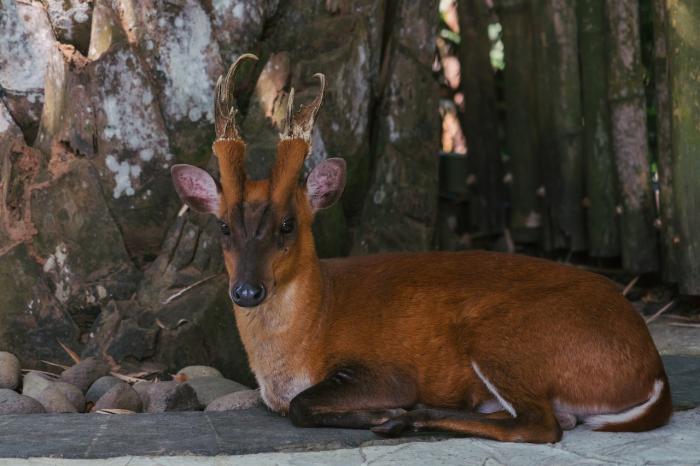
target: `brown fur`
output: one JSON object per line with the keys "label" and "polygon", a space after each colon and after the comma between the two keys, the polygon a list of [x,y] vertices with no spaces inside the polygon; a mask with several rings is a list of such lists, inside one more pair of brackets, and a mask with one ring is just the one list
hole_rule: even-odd
{"label": "brown fur", "polygon": [[[642,319],[608,279],[570,267],[534,258],[485,252],[380,255],[323,261],[316,259],[310,228],[312,219],[301,188],[295,196],[299,235],[291,254],[273,262],[276,276],[280,277],[267,301],[254,310],[236,309],[239,329],[256,375],[274,366],[276,372],[305,373],[310,385],[321,383],[346,363],[357,363],[379,374],[366,380],[367,387],[386,385],[380,375],[394,371],[402,373],[402,387],[394,387],[394,403],[378,390],[372,395],[360,394],[340,399],[336,406],[318,406],[321,411],[337,412],[369,409],[409,407],[417,403],[442,408],[472,410],[493,397],[469,365],[475,360],[500,393],[515,407],[520,419],[444,419],[422,423],[431,428],[447,429],[504,440],[555,441],[561,434],[553,414],[552,401],[615,413],[645,402],[654,381],[661,376],[666,384],[663,399],[644,417],[619,426],[625,430],[651,429],[667,422],[671,411],[663,365]],[[271,407],[284,413],[289,409],[288,400],[274,400]],[[538,413],[531,421],[523,410]],[[406,389],[414,396],[404,397]]]}

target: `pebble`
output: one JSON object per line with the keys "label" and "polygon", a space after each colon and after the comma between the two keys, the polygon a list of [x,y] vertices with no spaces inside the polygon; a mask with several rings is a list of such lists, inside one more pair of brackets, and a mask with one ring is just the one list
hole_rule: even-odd
{"label": "pebble", "polygon": [[249,388],[231,380],[220,377],[199,377],[187,381],[185,384],[191,386],[194,390],[200,403],[204,406],[208,406],[213,401],[225,395],[243,390],[248,390]]}
{"label": "pebble", "polygon": [[44,413],[45,409],[39,402],[32,398],[27,396],[21,395],[10,389],[0,389],[0,415],[7,414],[25,414]]}
{"label": "pebble", "polygon": [[42,391],[52,384],[54,380],[39,372],[35,371],[30,371],[24,375],[23,380],[22,395],[24,395],[35,399]]}
{"label": "pebble", "polygon": [[135,385],[134,389],[141,395],[144,411],[149,413],[153,413],[169,411],[193,411],[200,410],[201,406],[197,398],[195,391],[189,385],[172,381],[147,384],[143,383]]}
{"label": "pebble", "polygon": [[142,408],[142,401],[138,392],[133,389],[128,383],[121,382],[115,385],[102,396],[95,404],[94,409],[95,411],[105,409],[119,409],[128,410],[134,412],[141,412]]}
{"label": "pebble", "polygon": [[65,370],[60,376],[60,380],[64,382],[70,383],[76,386],[84,393],[88,390],[92,383],[101,377],[109,374],[110,370],[109,366],[104,362],[93,357],[89,357],[84,359],[77,364]]}
{"label": "pebble", "polygon": [[73,404],[59,389],[52,385],[47,387],[40,393],[35,398],[38,402],[42,404],[46,411],[50,413],[74,413],[79,412]]}
{"label": "pebble", "polygon": [[21,375],[21,368],[19,360],[14,354],[8,352],[0,351],[0,389],[5,388],[14,390],[18,387]]}
{"label": "pebble", "polygon": [[123,382],[117,378],[112,376],[107,375],[99,378],[91,385],[86,394],[85,398],[87,402],[95,403],[106,393],[113,387]]}
{"label": "pebble", "polygon": [[208,404],[205,411],[225,411],[245,409],[263,405],[259,390],[242,390],[222,396]]}
{"label": "pebble", "polygon": [[223,377],[220,371],[215,368],[208,366],[197,365],[193,365],[181,369],[176,375],[181,376],[185,376],[184,380],[191,380],[196,378],[205,377]]}
{"label": "pebble", "polygon": [[85,397],[80,389],[74,385],[66,382],[57,381],[52,383],[52,386],[58,390],[71,402],[78,412],[84,412],[86,403]]}

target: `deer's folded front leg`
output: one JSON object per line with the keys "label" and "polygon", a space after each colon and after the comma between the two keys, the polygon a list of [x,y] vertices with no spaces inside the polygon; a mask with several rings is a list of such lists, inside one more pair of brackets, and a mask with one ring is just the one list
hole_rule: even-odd
{"label": "deer's folded front leg", "polygon": [[409,408],[416,404],[417,395],[414,380],[398,371],[382,368],[381,375],[362,366],[348,366],[333,371],[326,379],[298,394],[289,404],[289,416],[293,424],[300,427],[311,427],[316,426],[367,429],[381,424],[405,412],[405,408]]}

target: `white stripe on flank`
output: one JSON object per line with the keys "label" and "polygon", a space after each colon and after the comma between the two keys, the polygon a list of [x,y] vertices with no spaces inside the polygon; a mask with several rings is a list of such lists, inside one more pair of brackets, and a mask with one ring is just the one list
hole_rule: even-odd
{"label": "white stripe on flank", "polygon": [[644,415],[649,408],[655,403],[657,402],[661,394],[664,384],[663,380],[657,379],[654,384],[650,398],[642,404],[621,412],[614,414],[610,414],[596,415],[585,418],[585,423],[593,428],[598,428],[608,424],[619,424],[628,422],[636,419]]}
{"label": "white stripe on flank", "polygon": [[517,413],[511,404],[502,397],[494,385],[486,377],[481,371],[476,362],[472,361],[471,363],[472,367],[477,375],[486,386],[491,393],[500,403],[507,412],[511,414],[514,418],[517,417]]}

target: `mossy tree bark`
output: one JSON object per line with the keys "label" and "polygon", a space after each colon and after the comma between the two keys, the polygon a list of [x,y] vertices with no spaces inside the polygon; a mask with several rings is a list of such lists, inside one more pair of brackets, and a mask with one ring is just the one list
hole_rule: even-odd
{"label": "mossy tree bark", "polygon": [[462,124],[467,140],[470,163],[472,197],[475,210],[473,216],[477,224],[472,226],[480,233],[489,234],[501,232],[504,225],[504,192],[502,178],[503,173],[499,145],[498,122],[494,73],[490,60],[491,44],[488,35],[489,12],[484,0],[463,0],[458,3],[461,40],[460,52],[461,72],[461,89],[464,95],[465,110],[462,114]]}
{"label": "mossy tree bark", "polygon": [[609,129],[610,124],[607,99],[606,58],[604,4],[598,0],[579,0],[577,4],[579,48],[581,64],[582,105],[584,122],[583,143],[586,186],[586,213],[589,254],[594,257],[615,257],[620,255],[619,219],[616,214],[617,194],[614,158]]}
{"label": "mossy tree bark", "polygon": [[542,223],[539,201],[536,194],[539,182],[538,159],[536,145],[537,119],[536,73],[533,67],[534,57],[531,6],[529,0],[501,0],[497,3],[499,19],[503,29],[503,40],[507,65],[504,71],[504,94],[506,109],[506,140],[510,169],[512,174],[511,193],[510,227],[514,240],[518,242],[536,242],[539,237]]}
{"label": "mossy tree bark", "polygon": [[643,80],[643,70],[640,53],[639,16],[637,0],[605,0],[608,36],[608,96],[611,115],[611,130],[622,203],[621,231],[623,267],[631,272],[640,273],[657,271],[658,265],[657,235],[653,224],[655,216],[650,179],[650,158],[647,139],[646,109]]}
{"label": "mossy tree bark", "polygon": [[672,169],[674,192],[674,215],[678,225],[677,241],[678,245],[679,286],[680,292],[685,294],[700,295],[700,204],[700,158],[697,153],[700,146],[700,39],[697,33],[697,26],[700,22],[700,3],[695,0],[667,0],[668,12],[668,36],[672,110],[672,140],[673,146]]}
{"label": "mossy tree bark", "polygon": [[547,0],[533,2],[533,14],[539,18],[539,43],[535,44],[538,57],[538,70],[541,80],[539,88],[540,134],[544,158],[545,201],[548,208],[548,217],[545,228],[545,247],[549,249],[586,250],[586,240],[582,205],[584,194],[583,161],[581,119],[581,92],[578,55],[576,11],[576,0]]}
{"label": "mossy tree bark", "polygon": [[671,110],[669,74],[668,65],[667,25],[666,0],[653,0],[654,56],[654,67],[656,116],[656,124],[657,158],[659,177],[660,200],[659,225],[661,232],[661,270],[664,281],[673,282],[677,281],[677,250],[673,240],[676,235],[677,227],[673,211],[672,143],[671,128]]}

